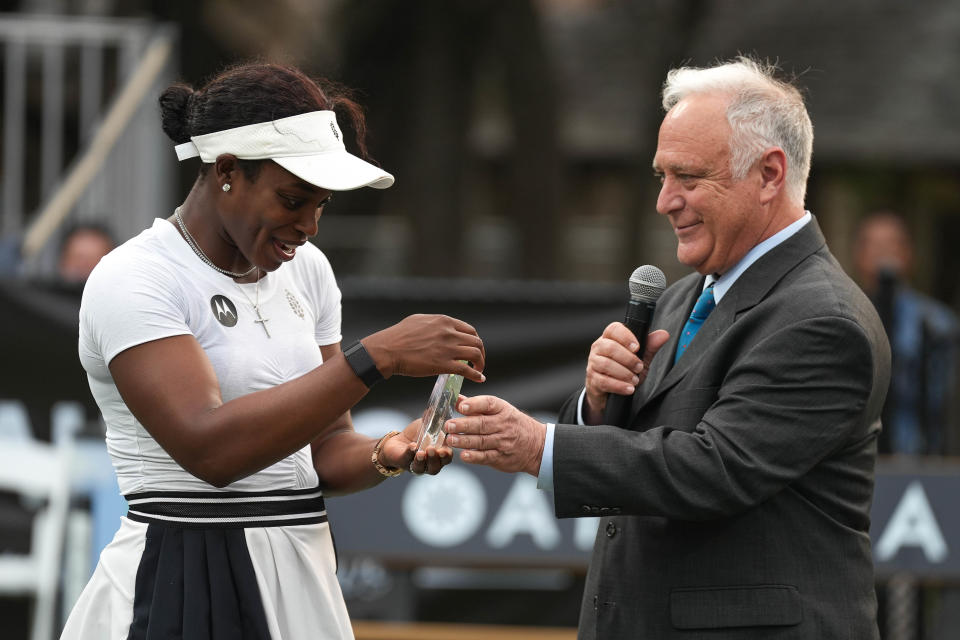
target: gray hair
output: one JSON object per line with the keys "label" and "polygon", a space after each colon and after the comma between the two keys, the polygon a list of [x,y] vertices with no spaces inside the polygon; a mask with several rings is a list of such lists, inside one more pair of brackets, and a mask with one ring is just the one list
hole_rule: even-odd
{"label": "gray hair", "polygon": [[663,86],[663,108],[667,111],[690,94],[716,93],[729,94],[731,98],[726,113],[732,132],[730,139],[730,168],[735,180],[743,179],[765,150],[771,147],[781,147],[787,158],[786,195],[793,202],[803,206],[812,153],[813,128],[801,94],[794,86],[775,77],[778,67],[769,63],[764,64],[742,55],[733,61],[708,68],[683,67],[670,70]]}

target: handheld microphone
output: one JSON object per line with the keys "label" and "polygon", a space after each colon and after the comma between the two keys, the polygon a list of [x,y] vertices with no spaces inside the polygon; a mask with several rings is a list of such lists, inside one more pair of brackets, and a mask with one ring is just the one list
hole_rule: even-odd
{"label": "handheld microphone", "polygon": [[[645,265],[635,269],[628,281],[630,295],[623,324],[635,334],[639,345],[638,356],[642,358],[657,300],[666,288],[666,280],[662,271],[653,265]],[[628,426],[633,395],[623,395],[611,393],[608,396],[604,414],[604,424],[624,427]]]}

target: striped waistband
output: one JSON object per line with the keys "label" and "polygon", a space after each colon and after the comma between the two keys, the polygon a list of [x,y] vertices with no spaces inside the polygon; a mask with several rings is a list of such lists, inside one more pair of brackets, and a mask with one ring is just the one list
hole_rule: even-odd
{"label": "striped waistband", "polygon": [[137,522],[166,524],[170,526],[192,528],[225,528],[268,527],[319,523],[328,521],[321,489],[317,488],[292,490],[279,490],[260,492],[144,492],[127,495],[128,510],[127,517]]}

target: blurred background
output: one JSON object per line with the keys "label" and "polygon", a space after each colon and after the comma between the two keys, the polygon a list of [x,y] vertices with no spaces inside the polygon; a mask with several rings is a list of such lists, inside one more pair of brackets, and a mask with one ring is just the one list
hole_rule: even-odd
{"label": "blurred background", "polygon": [[[0,623],[4,638],[51,637],[62,622],[124,510],[103,445],[103,429],[76,355],[77,311],[84,278],[101,254],[174,211],[196,177],[197,163],[179,163],[160,127],[156,97],[173,80],[198,85],[228,64],[253,58],[290,63],[353,88],[368,112],[370,154],[398,179],[393,189],[341,193],[325,210],[315,242],[330,257],[344,295],[344,340],[361,337],[414,312],[443,312],[470,321],[486,340],[489,382],[464,393],[491,392],[548,421],[581,382],[588,347],[609,321],[622,319],[628,275],[640,264],[656,264],[674,281],[686,273],[675,257],[675,237],[654,209],[658,185],[650,169],[661,117],[659,87],[669,67],[706,64],[744,53],[774,61],[805,90],[816,135],[807,201],[837,258],[875,300],[894,343],[895,377],[888,406],[873,518],[881,633],[887,639],[954,639],[960,632],[960,521],[954,498],[960,488],[956,374],[960,201],[960,6],[951,0],[756,2],[745,0],[40,0],[0,1],[0,137],[0,346],[0,505]],[[359,638],[572,638],[596,520],[558,521],[532,478],[504,476],[456,463],[436,478],[400,478],[363,494],[328,501],[340,555],[338,573]],[[406,378],[376,388],[354,411],[357,428],[378,435],[420,414],[434,382]]]}

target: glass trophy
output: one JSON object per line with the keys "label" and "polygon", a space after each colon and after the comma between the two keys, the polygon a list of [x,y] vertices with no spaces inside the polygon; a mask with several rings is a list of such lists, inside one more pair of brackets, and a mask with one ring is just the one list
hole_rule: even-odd
{"label": "glass trophy", "polygon": [[426,409],[424,413],[417,441],[417,451],[425,450],[430,446],[439,447],[443,445],[446,435],[443,429],[443,425],[452,415],[463,381],[463,377],[456,374],[441,374],[437,378]]}

